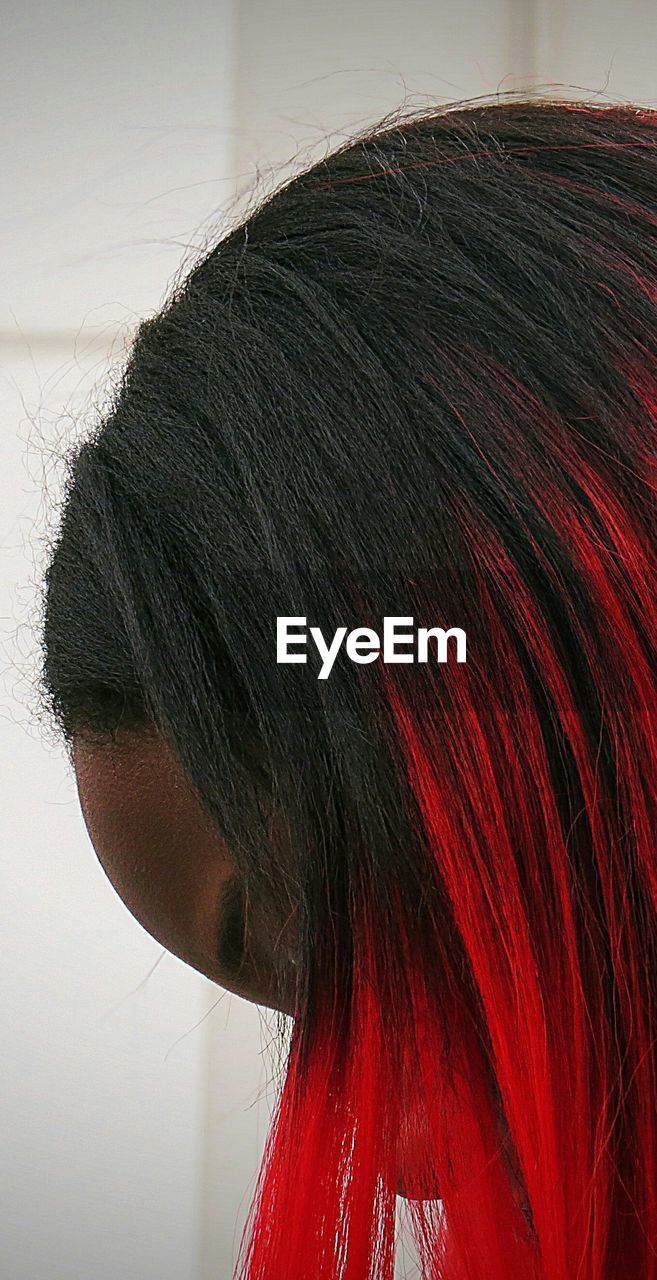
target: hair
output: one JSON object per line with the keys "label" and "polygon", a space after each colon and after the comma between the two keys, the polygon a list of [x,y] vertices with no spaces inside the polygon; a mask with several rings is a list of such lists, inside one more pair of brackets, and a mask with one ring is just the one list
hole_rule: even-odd
{"label": "hair", "polygon": [[[94,432],[69,454],[63,514],[45,577],[43,692],[64,738],[154,729],[171,743],[232,852],[249,900],[296,921],[295,1013],[288,1055],[235,1273],[244,1280],[391,1280],[399,1167],[406,1149],[406,1207],[426,1280],[657,1280],[657,112],[634,105],[496,96],[380,121],[262,199],[177,282],[158,314],[139,323],[113,401]],[[309,649],[306,665],[276,663],[276,618],[300,616],[327,634],[401,615],[467,632],[467,663],[356,663],[339,656],[327,681]]]}

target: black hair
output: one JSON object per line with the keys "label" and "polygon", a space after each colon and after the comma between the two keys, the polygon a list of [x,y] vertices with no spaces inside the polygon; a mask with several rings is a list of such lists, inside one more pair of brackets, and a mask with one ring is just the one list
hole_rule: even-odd
{"label": "black hair", "polygon": [[[470,1009],[491,1063],[495,1048],[468,938],[443,874],[427,873],[433,842],[395,710],[380,664],[358,665],[339,656],[328,681],[318,680],[318,657],[301,666],[276,663],[276,617],[302,617],[328,634],[410,614],[425,626],[463,627],[468,637],[468,671],[396,667],[393,681],[405,706],[432,705],[431,724],[459,727],[457,712],[474,702],[497,744],[496,770],[516,759],[495,715],[499,696],[517,732],[520,681],[539,717],[565,831],[587,800],[583,764],[556,724],[564,710],[538,661],[539,634],[529,616],[533,599],[569,689],[575,689],[586,741],[600,746],[601,773],[613,793],[621,747],[604,729],[602,672],[610,670],[599,600],[572,568],[589,532],[616,565],[612,497],[599,515],[601,485],[644,531],[636,546],[647,546],[654,530],[653,409],[642,392],[657,358],[657,134],[654,114],[633,105],[521,99],[505,95],[381,121],[290,179],[219,239],[173,290],[158,314],[139,323],[114,401],[95,432],[70,455],[64,510],[45,581],[43,690],[66,741],[152,726],[171,742],[230,847],[250,896],[299,913],[298,1015],[309,1062],[321,984],[332,986],[335,1043],[355,1024],[344,1021],[354,997],[355,905],[364,901],[385,945],[390,976],[403,968],[399,911],[426,948],[427,964]],[[528,1190],[546,1257],[557,1258],[556,1216],[548,1229],[536,1183]],[[633,622],[641,654],[654,648],[635,588]],[[443,770],[444,795],[457,793],[459,739]],[[519,872],[529,900],[541,877],[529,853]],[[590,899],[599,905],[605,881],[588,867]],[[475,723],[462,712],[464,763]],[[483,749],[467,776],[488,777]],[[545,1280],[572,1280],[556,1261]],[[582,851],[596,843],[582,823]],[[509,810],[515,840],[526,830]]]}

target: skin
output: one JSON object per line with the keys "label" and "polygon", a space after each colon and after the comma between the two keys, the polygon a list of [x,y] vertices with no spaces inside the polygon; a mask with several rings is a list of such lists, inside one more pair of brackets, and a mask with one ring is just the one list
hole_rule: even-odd
{"label": "skin", "polygon": [[169,951],[219,985],[252,1002],[293,1015],[294,993],[276,980],[275,949],[286,945],[282,933],[274,940],[257,921],[250,921],[251,957],[240,972],[220,965],[217,945],[228,886],[237,869],[231,855],[211,823],[177,757],[161,739],[144,734],[124,733],[113,744],[91,745],[78,739],[72,746],[72,759],[82,813],[94,850],[110,882],[129,910],[148,932]]}
{"label": "skin", "polygon": [[[282,952],[290,953],[294,940],[289,922],[275,934],[251,911],[249,955],[244,965],[234,969],[220,963],[217,944],[229,885],[237,870],[233,859],[200,803],[188,776],[169,746],[156,736],[135,732],[119,734],[115,743],[99,745],[75,740],[71,752],[81,810],[92,845],[105,874],[130,912],[161,945],[223,988],[257,1004],[294,1016],[294,991],[291,982],[276,976],[291,969],[276,963]],[[438,1190],[419,1187],[415,1170],[421,1165],[429,1135],[411,1099],[400,1141],[400,1161],[397,1194],[411,1198],[437,1197]]]}
{"label": "skin", "polygon": [[[169,951],[225,989],[255,1003],[293,1016],[294,995],[275,979],[274,941],[256,921],[251,933],[254,959],[238,977],[218,962],[217,947],[226,890],[236,869],[230,853],[207,817],[177,757],[161,739],[144,734],[123,733],[115,743],[98,745],[75,740],[71,754],[82,813],[93,848],[110,882],[133,916]],[[417,1157],[420,1134],[417,1124],[408,1127],[406,1161],[412,1166]],[[403,1170],[400,1170],[399,1194],[403,1194]]]}

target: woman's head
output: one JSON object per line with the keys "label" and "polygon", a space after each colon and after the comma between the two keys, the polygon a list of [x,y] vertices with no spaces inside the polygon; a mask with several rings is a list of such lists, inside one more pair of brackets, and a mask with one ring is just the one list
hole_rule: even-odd
{"label": "woman's head", "polygon": [[[391,1278],[396,1188],[408,1193],[425,1276],[447,1280],[654,1280],[657,1276],[657,879],[653,837],[657,826],[657,114],[623,106],[498,99],[385,122],[289,181],[220,240],[174,289],[159,315],[140,324],[115,399],[92,437],[72,453],[62,523],[46,578],[43,691],[72,751],[86,821],[103,865],[133,912],[164,944],[223,985],[295,1015],[288,1070],[267,1149],[240,1272],[250,1280]],[[306,665],[276,663],[277,617],[300,617],[327,636],[401,615],[424,627],[459,627],[468,635],[466,663],[359,664],[339,655],[326,681],[310,648]]]}

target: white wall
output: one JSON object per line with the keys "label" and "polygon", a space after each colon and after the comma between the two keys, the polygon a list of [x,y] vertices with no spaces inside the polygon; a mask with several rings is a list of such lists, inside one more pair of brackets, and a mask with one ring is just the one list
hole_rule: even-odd
{"label": "white wall", "polygon": [[[30,580],[34,580],[39,548],[29,545],[39,528],[39,497],[35,482],[37,434],[26,417],[41,397],[30,358],[16,355],[3,363],[0,380],[1,448],[0,478],[3,678],[0,690],[0,721],[2,842],[0,846],[0,1012],[2,1043],[0,1086],[0,1204],[0,1275],[3,1280],[116,1280],[123,1275],[148,1280],[196,1280],[203,1103],[204,1030],[191,1030],[205,1010],[207,982],[167,955],[139,989],[162,949],[134,922],[105,879],[86,836],[71,775],[52,741],[41,742],[29,705],[32,651]],[[62,378],[65,360],[42,351],[35,358],[47,401],[54,402],[81,376],[78,368]]]}
{"label": "white wall", "polygon": [[556,81],[569,91],[656,101],[657,10],[651,0],[585,2],[581,0],[343,0],[163,0],[155,6],[139,0],[28,0],[3,12],[0,90],[0,592],[0,761],[0,1011],[3,1058],[0,1079],[1,1161],[0,1280],[228,1280],[265,1136],[271,1062],[262,1052],[259,1010],[218,989],[160,948],[123,909],[93,857],[65,757],[33,717],[36,592],[60,478],[48,450],[72,429],[81,430],[136,318],[157,308],[173,275],[210,228],[233,214],[232,196],[279,182],[286,171],[408,98],[410,106]]}
{"label": "white wall", "polygon": [[[16,1280],[199,1280],[207,1099],[207,1028],[213,1023],[242,1091],[239,1102],[245,1107],[260,1075],[256,1016],[250,1045],[231,1036],[230,995],[201,1022],[220,990],[178,960],[162,954],[161,949],[128,914],[96,863],[78,807],[74,783],[62,751],[40,732],[31,695],[35,656],[35,589],[60,478],[47,452],[90,410],[109,369],[108,348],[115,338],[114,361],[121,359],[120,330],[157,305],[206,214],[231,190],[234,29],[230,3],[40,3],[30,0],[22,6],[5,6],[2,21],[0,141],[0,566],[1,578],[0,797],[0,1015],[2,1043],[0,1082],[0,1278]],[[225,1200],[236,1206],[257,1160],[249,1130],[228,1175]],[[228,1274],[219,1256],[215,1275]]]}

